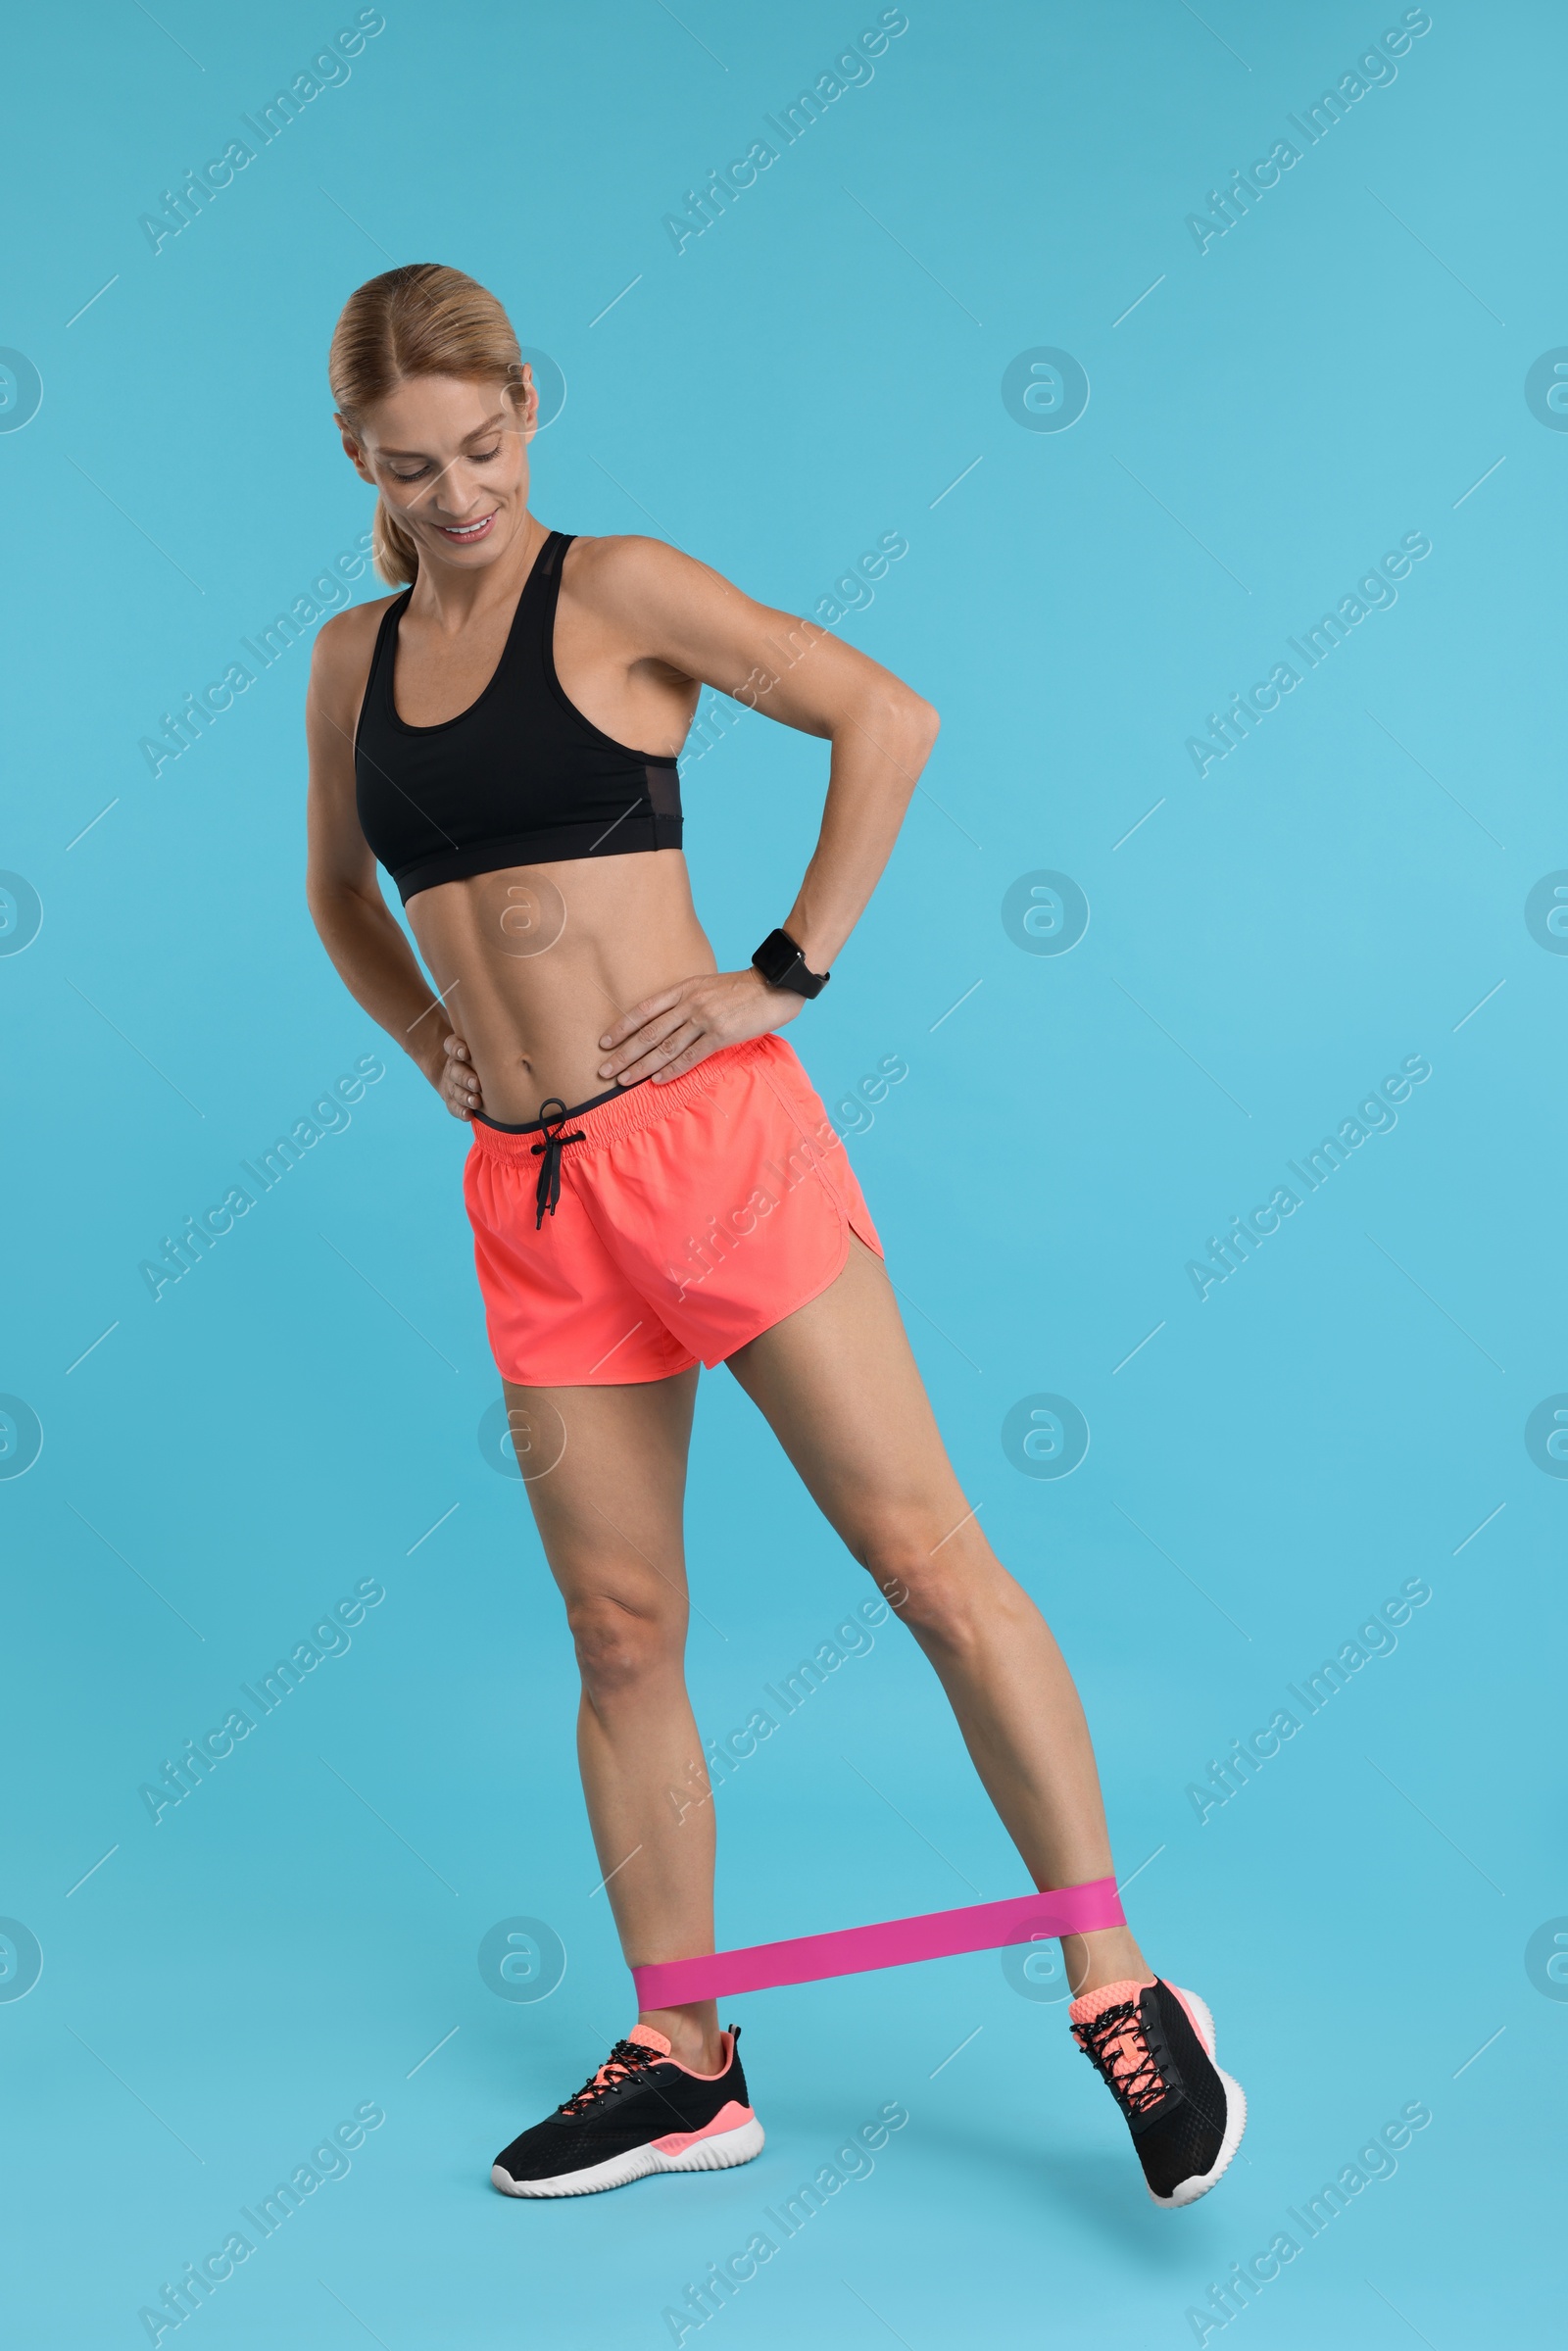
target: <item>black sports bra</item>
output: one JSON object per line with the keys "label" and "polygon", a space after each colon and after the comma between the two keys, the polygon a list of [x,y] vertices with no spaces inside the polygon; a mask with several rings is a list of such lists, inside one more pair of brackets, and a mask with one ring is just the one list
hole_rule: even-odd
{"label": "black sports bra", "polygon": [[682,847],[683,822],[676,760],[624,747],[592,725],[565,696],[555,670],[553,637],[564,554],[572,536],[552,531],[526,578],[498,666],[478,700],[454,718],[429,726],[410,726],[398,716],[393,696],[397,630],[413,587],[391,603],[380,623],[355,739],[357,811],[367,842],[396,882],[403,902],[436,884],[515,865]]}

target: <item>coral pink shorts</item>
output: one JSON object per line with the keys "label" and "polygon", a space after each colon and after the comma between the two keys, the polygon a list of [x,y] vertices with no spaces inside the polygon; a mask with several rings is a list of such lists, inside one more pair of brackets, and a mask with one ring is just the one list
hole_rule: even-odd
{"label": "coral pink shorts", "polygon": [[520,1131],[474,1122],[464,1188],[492,1349],[504,1378],[523,1386],[647,1383],[702,1363],[710,1368],[825,1290],[846,1265],[852,1231],[880,1256],[882,1249],[841,1141],[792,1048],[774,1033],[718,1052],[692,1071],[662,1086],[647,1082]]}

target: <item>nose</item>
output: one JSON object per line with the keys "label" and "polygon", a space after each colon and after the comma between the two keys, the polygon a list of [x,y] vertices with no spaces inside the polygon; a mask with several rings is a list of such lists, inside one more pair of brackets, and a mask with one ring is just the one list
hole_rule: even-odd
{"label": "nose", "polygon": [[433,487],[432,504],[442,521],[457,524],[475,519],[489,510],[485,485],[460,460],[439,476]]}

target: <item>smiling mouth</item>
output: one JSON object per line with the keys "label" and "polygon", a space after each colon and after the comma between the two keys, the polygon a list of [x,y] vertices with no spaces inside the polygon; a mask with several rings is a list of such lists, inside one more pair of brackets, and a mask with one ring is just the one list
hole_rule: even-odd
{"label": "smiling mouth", "polygon": [[495,519],[496,510],[492,510],[490,514],[471,523],[454,526],[436,525],[443,535],[458,543],[469,543],[486,535]]}

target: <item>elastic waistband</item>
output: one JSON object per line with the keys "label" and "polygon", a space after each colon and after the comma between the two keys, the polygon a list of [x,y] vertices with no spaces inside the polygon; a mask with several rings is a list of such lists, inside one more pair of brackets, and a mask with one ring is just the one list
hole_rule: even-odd
{"label": "elastic waistband", "polygon": [[[548,1120],[542,1117],[534,1121],[518,1123],[497,1122],[476,1111],[471,1114],[476,1123],[498,1134],[518,1136],[539,1134],[551,1127],[560,1127],[588,1111],[632,1091],[635,1087],[652,1082],[651,1077],[632,1082],[633,1088],[612,1087],[573,1107],[563,1106],[559,1115]],[[559,1101],[558,1096],[545,1099]]]}
{"label": "elastic waistband", "polygon": [[[722,1049],[682,1076],[657,1086],[651,1077],[596,1098],[567,1111],[564,1121],[552,1119],[551,1126],[581,1123],[582,1140],[573,1152],[603,1146],[657,1123],[705,1097],[732,1073],[760,1058],[769,1057],[781,1042],[771,1033]],[[545,1131],[542,1119],[519,1129],[498,1127],[475,1116],[471,1124],[472,1146],[493,1158],[531,1166],[538,1152],[532,1139]]]}

